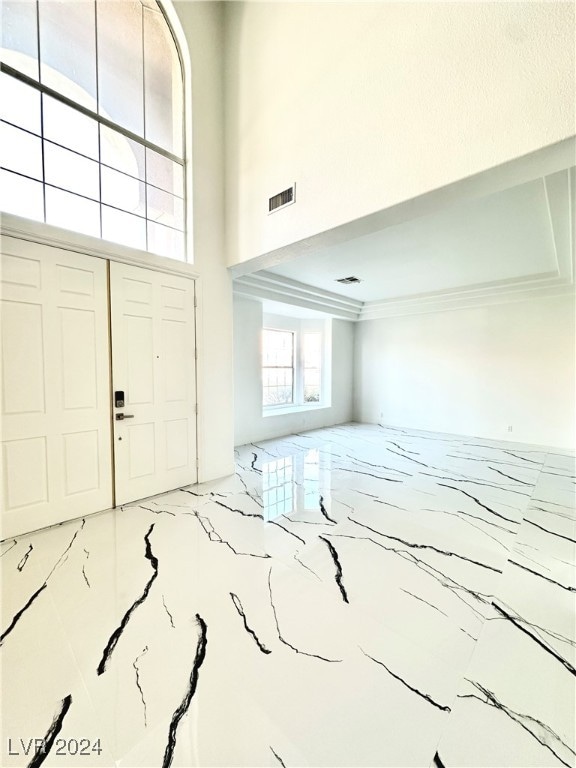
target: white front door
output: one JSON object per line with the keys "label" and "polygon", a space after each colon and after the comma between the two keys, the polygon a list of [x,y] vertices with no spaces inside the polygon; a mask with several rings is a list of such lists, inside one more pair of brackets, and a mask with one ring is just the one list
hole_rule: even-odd
{"label": "white front door", "polygon": [[[114,450],[116,505],[122,504],[196,482],[196,412],[194,280],[160,273],[142,268],[111,262],[110,273]],[[123,392],[124,406],[117,405],[121,397]]]}
{"label": "white front door", "polygon": [[2,497],[1,539],[112,507],[112,479],[110,413],[110,375],[108,345],[108,319],[107,264],[104,260],[10,237],[3,237],[1,242],[2,410]]}

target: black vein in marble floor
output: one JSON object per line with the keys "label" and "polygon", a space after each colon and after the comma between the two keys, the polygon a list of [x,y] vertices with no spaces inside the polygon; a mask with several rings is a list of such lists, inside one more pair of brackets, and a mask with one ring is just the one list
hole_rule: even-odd
{"label": "black vein in marble floor", "polygon": [[[466,483],[470,485],[476,485],[491,488],[503,492],[511,493],[528,498],[532,495],[529,493],[524,493],[514,488],[510,488],[506,485],[497,485],[477,480],[473,480],[468,478],[460,479],[453,476],[440,476],[429,473],[421,472],[421,474],[426,476],[457,483]],[[438,483],[439,486],[450,487],[442,483]]]}
{"label": "black vein in marble floor", "polygon": [[[406,512],[407,510],[406,508],[395,505],[382,499],[374,494],[371,494],[367,492],[356,489],[349,489],[354,493],[371,498],[374,502],[402,511]],[[349,506],[348,504],[344,506]]]}
{"label": "black vein in marble floor", "polygon": [[572,592],[576,592],[576,588],[574,587],[565,585],[555,580],[540,573],[529,568],[528,567],[517,562],[515,560],[509,559],[508,562],[515,566],[524,570],[546,581],[567,591]]}
{"label": "black vein in marble floor", "polygon": [[435,707],[445,712],[449,712],[452,710],[449,706],[440,704],[433,699],[429,694],[420,691],[408,683],[402,678],[393,672],[381,661],[373,657],[367,653],[360,647],[361,652],[368,658],[380,666],[382,666],[392,677],[400,682],[404,686],[417,695],[422,698]]}
{"label": "black vein in marble floor", "polygon": [[400,592],[401,591],[409,595],[415,599],[427,605],[432,608],[446,617],[449,615],[447,614],[436,606],[420,597],[405,589],[400,588]]}
{"label": "black vein in marble floor", "polygon": [[3,644],[4,640],[13,630],[22,616],[47,586],[47,582],[44,582],[31,596],[23,607],[15,614],[6,630],[0,635],[0,646]]}
{"label": "black vein in marble floor", "polygon": [[317,580],[322,581],[321,577],[314,571],[302,561],[298,558],[298,552],[293,553],[293,558],[301,565],[307,570],[314,575]]}
{"label": "black vein in marble floor", "polygon": [[433,759],[433,762],[436,767],[437,768],[446,768],[445,764],[443,762],[440,757],[438,752],[436,752]]}
{"label": "black vein in marble floor", "polygon": [[259,506],[263,509],[263,504],[261,499],[254,491],[250,492],[246,483],[241,474],[237,472],[235,476],[238,478],[244,489],[245,494],[251,499]]}
{"label": "black vein in marble floor", "polygon": [[492,471],[496,472],[501,475],[518,483],[531,487],[533,487],[535,483],[531,482],[524,481],[509,475],[499,470],[489,466],[488,468]]}
{"label": "black vein in marble floor", "polygon": [[0,559],[2,557],[10,551],[16,546],[17,546],[18,542],[15,538],[11,543],[11,545],[4,550],[0,555]]}
{"label": "black vein in marble floor", "polygon": [[[560,737],[552,728],[538,719],[526,714],[518,713],[498,700],[495,694],[479,683],[466,678],[468,682],[482,694],[484,698],[475,694],[459,694],[457,698],[466,699],[475,699],[504,713],[521,727],[534,739],[546,749],[553,754],[555,758],[568,768],[573,768],[573,760],[567,763],[558,752],[560,746],[576,757],[576,752],[567,744]],[[547,741],[546,736],[553,741],[555,748]],[[537,728],[541,733],[535,732]]]}
{"label": "black vein in marble floor", "polygon": [[21,617],[34,602],[47,586],[49,580],[53,574],[62,563],[66,561],[70,550],[80,532],[84,527],[86,520],[82,519],[80,527],[74,533],[71,540],[51,570],[43,584],[35,591],[20,611],[16,613],[7,629],[0,635],[0,647],[4,640],[14,629]]}
{"label": "black vein in marble floor", "polygon": [[[430,468],[430,466],[424,463],[414,459],[409,456],[404,455],[397,452],[389,448],[385,449],[395,455],[399,456],[404,459],[412,462],[421,466],[423,466],[427,468]],[[416,454],[419,455],[421,454]]]}
{"label": "black vein in marble floor", "polygon": [[449,488],[453,490],[461,493],[471,499],[480,506],[492,514],[513,524],[518,526],[519,521],[509,518],[508,518],[482,503],[479,499],[470,494],[465,490],[441,483],[439,483],[436,485],[443,487]]}
{"label": "black vein in marble floor", "polygon": [[61,702],[60,710],[56,714],[49,729],[43,739],[42,749],[36,752],[27,768],[39,768],[48,756],[53,746],[56,739],[62,728],[65,717],[72,703],[72,695],[68,694]]}
{"label": "black vein in marble floor", "polygon": [[563,667],[573,675],[576,676],[576,668],[566,659],[562,656],[554,649],[525,626],[523,626],[525,620],[519,620],[519,617],[514,616],[492,600],[492,605],[499,615],[507,620],[536,643],[546,652],[562,664]]}
{"label": "black vein in marble floor", "polygon": [[576,539],[569,537],[554,531],[552,531],[526,518],[525,517],[524,522],[537,528],[550,535],[560,538],[564,539],[572,543],[576,544]]}
{"label": "black vein in marble floor", "polygon": [[162,509],[153,509],[144,505],[140,504],[139,503],[138,508],[142,509],[156,515],[160,515],[165,514],[176,518],[176,514],[168,510]]}
{"label": "black vein in marble floor", "polygon": [[535,464],[539,466],[543,466],[541,461],[535,461],[527,458],[523,456],[520,456],[507,450],[503,449],[494,449],[496,450],[500,450],[504,453],[513,457],[529,463]]}
{"label": "black vein in marble floor", "polygon": [[255,443],[251,443],[248,445],[250,445],[260,451],[261,451],[270,457],[274,460],[276,460],[280,458],[278,454],[279,453],[274,454],[269,451],[265,448]]}
{"label": "black vein in marble floor", "polygon": [[302,520],[295,520],[287,515],[282,513],[281,517],[285,519],[294,524],[302,524],[320,526],[325,526],[325,523],[316,521]]}
{"label": "black vein in marble floor", "polygon": [[271,608],[272,608],[274,618],[279,640],[285,645],[290,648],[295,652],[302,655],[314,658],[331,663],[340,663],[343,659],[330,659],[317,654],[310,653],[297,648],[289,642],[282,636],[280,628],[276,609],[273,598],[271,580],[272,568],[270,568],[268,576],[268,584]]}
{"label": "black vein in marble floor", "polygon": [[[452,512],[445,510],[430,508],[423,508],[421,511],[445,514],[457,517],[468,517],[477,520],[511,535],[515,535],[517,531],[508,528],[495,522],[488,520],[483,517],[459,510]],[[473,526],[479,530],[483,530],[475,526]]]}
{"label": "black vein in marble floor", "polygon": [[324,498],[321,494],[319,497],[319,507],[322,514],[325,519],[329,522],[333,524],[337,524],[337,521],[330,517],[327,512],[324,502]]}
{"label": "black vein in marble floor", "polygon": [[334,578],[341,594],[342,598],[345,603],[349,603],[347,592],[343,584],[342,579],[343,573],[342,568],[336,548],[333,545],[329,540],[320,535],[317,537],[324,542],[327,546],[334,564],[336,571]]}
{"label": "black vein in marble floor", "polygon": [[[86,573],[85,568],[85,562],[82,566],[82,574],[86,584],[90,589],[92,587],[91,586]],[[83,550],[86,556],[86,560],[88,560],[90,555],[89,551],[84,548]]]}
{"label": "black vein in marble floor", "polygon": [[286,766],[284,762],[280,756],[276,753],[274,749],[270,745],[270,749],[278,762],[282,767],[282,768],[286,768]]}
{"label": "black vein in marble floor", "polygon": [[223,540],[218,532],[214,528],[209,518],[200,515],[195,511],[191,513],[198,521],[211,542],[222,544],[231,550],[235,555],[242,556],[247,556],[256,558],[269,559],[270,555],[266,553],[262,554],[238,551],[227,541]]}
{"label": "black vein in marble floor", "polygon": [[391,478],[385,477],[371,473],[361,471],[339,466],[340,467],[334,467],[335,470],[350,473],[361,475],[369,476],[374,478],[388,482],[400,483],[404,482],[402,480],[395,478]]}
{"label": "black vein in marble floor", "polygon": [[200,631],[197,644],[196,652],[192,668],[186,693],[181,703],[174,713],[169,726],[168,739],[163,759],[162,768],[169,768],[172,762],[176,745],[176,739],[178,726],[181,720],[189,709],[193,697],[196,691],[198,683],[200,669],[205,659],[207,644],[207,625],[200,615],[196,613],[196,620]]}
{"label": "black vein in marble floor", "polygon": [[415,455],[421,455],[417,452],[408,450],[399,444],[388,440],[384,442],[387,442],[396,447],[400,450],[406,453],[409,453]]}
{"label": "black vein in marble floor", "polygon": [[400,543],[412,549],[421,549],[430,550],[445,557],[454,557],[472,564],[500,574],[503,572],[497,568],[456,553],[446,550],[441,550],[433,545],[413,543],[392,535],[384,533],[352,518],[346,518],[351,522],[383,537]]}
{"label": "black vein in marble floor", "polygon": [[264,519],[262,513],[253,513],[243,510],[236,508],[231,507],[216,499],[213,499],[213,503],[214,503],[234,513],[237,513],[245,517],[256,518],[262,520]]}
{"label": "black vein in marble floor", "polygon": [[526,513],[529,514],[533,511],[540,511],[553,516],[558,517],[563,520],[568,520],[573,523],[574,519],[574,515],[569,512],[563,512],[556,510],[547,509],[543,507],[533,505],[531,501]]}
{"label": "black vein in marble floor", "polygon": [[514,551],[522,555],[523,558],[533,563],[540,569],[546,571],[550,573],[552,568],[545,566],[538,560],[533,557],[530,557],[526,552],[522,551],[519,552],[518,550],[531,549],[541,555],[541,550],[535,547],[531,547],[527,545],[520,543],[516,543],[514,547]]}
{"label": "black vein in marble floor", "polygon": [[[520,468],[518,464],[514,462],[500,460],[493,458],[479,458],[464,452],[459,453],[461,454],[446,454],[446,458],[453,458],[465,461],[472,461],[482,463],[486,465],[490,464],[491,465],[495,464],[513,467]],[[530,468],[526,468],[532,471],[537,471],[536,469]]]}
{"label": "black vein in marble floor", "polygon": [[[363,459],[357,458],[347,453],[346,457],[350,459],[354,463],[369,466],[375,468],[380,468],[403,475],[407,477],[413,477],[410,473],[385,465],[377,464],[369,462]],[[404,458],[408,457],[402,456]]]}
{"label": "black vein in marble floor", "polygon": [[171,627],[175,629],[173,618],[171,614],[166,605],[165,598],[163,594],[162,597],[162,601],[164,609],[169,619]]}
{"label": "black vein in marble floor", "polygon": [[234,593],[229,593],[236,610],[242,619],[245,630],[253,639],[260,651],[265,654],[270,654],[271,652],[259,639],[254,631],[248,624],[242,604],[238,596]]}
{"label": "black vein in marble floor", "polygon": [[137,656],[132,665],[135,671],[136,685],[139,691],[143,707],[144,724],[147,728],[147,710],[146,703],[143,690],[140,681],[140,670],[138,666],[138,662],[148,651],[148,646],[145,646],[141,653]]}
{"label": "black vein in marble floor", "polygon": [[47,582],[60,565],[66,562],[69,553],[78,535],[83,529],[85,525],[85,519],[82,519],[80,527],[76,530],[66,548],[61,555],[46,578],[46,582]]}
{"label": "black vein in marble floor", "polygon": [[120,624],[110,637],[106,646],[103,652],[102,657],[97,668],[97,674],[100,675],[105,672],[109,660],[134,611],[146,600],[152,586],[158,575],[158,560],[154,555],[151,548],[150,537],[156,523],[153,523],[144,537],[145,545],[145,558],[150,561],[153,571],[141,595],[134,602],[126,612],[123,617]]}
{"label": "black vein in marble floor", "polygon": [[536,498],[532,498],[531,502],[534,503],[534,502],[560,507],[567,510],[572,513],[574,512],[574,506],[570,506],[556,502],[544,499]]}
{"label": "black vein in marble floor", "polygon": [[302,544],[306,544],[306,542],[303,538],[289,530],[276,521],[274,520],[267,520],[267,524],[276,526],[282,530],[286,533],[300,541]]}
{"label": "black vein in marble floor", "polygon": [[255,463],[257,462],[258,458],[258,454],[254,452],[252,453],[253,459],[250,465],[250,468],[254,471],[260,474],[262,474],[262,470],[255,467]]}
{"label": "black vein in marble floor", "polygon": [[33,550],[33,545],[29,544],[28,550],[26,551],[24,555],[21,559],[17,566],[17,571],[21,572],[25,566],[27,562],[29,557]]}

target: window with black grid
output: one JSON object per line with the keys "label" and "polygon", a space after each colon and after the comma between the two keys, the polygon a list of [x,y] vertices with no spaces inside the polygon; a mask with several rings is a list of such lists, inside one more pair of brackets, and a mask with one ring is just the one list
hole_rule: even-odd
{"label": "window with black grid", "polygon": [[177,46],[161,6],[154,0],[84,0],[80,2],[47,2],[43,0],[2,0],[0,67],[0,210],[172,258],[185,259],[184,124],[183,113],[183,74]]}

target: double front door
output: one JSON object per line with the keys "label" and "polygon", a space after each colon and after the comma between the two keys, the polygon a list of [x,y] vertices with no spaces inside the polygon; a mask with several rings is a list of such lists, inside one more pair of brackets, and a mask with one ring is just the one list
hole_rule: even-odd
{"label": "double front door", "polygon": [[1,538],[6,538],[196,482],[196,418],[194,281],[10,237],[3,237],[0,280],[2,297],[2,493]]}

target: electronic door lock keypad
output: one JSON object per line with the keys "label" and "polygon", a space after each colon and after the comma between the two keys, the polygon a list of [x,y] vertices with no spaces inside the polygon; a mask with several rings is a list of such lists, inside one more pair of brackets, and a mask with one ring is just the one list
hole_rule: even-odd
{"label": "electronic door lock keypad", "polygon": [[125,405],[125,398],[124,391],[115,391],[114,395],[115,405],[116,408],[123,408]]}

